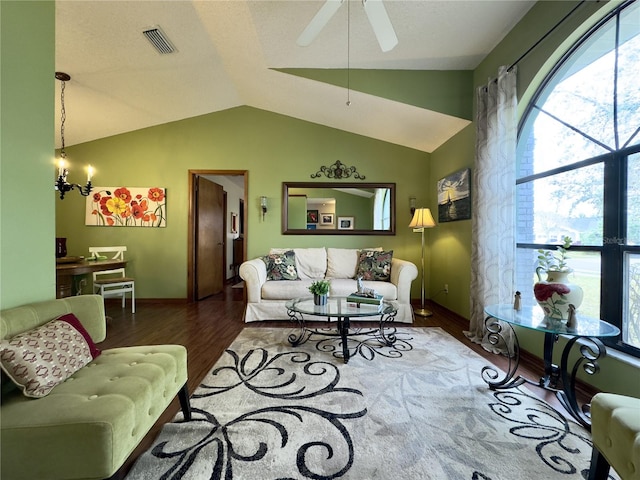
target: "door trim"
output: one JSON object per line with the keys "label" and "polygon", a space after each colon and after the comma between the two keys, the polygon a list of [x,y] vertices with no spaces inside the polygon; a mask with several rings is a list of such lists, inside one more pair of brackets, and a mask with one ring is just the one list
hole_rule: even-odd
{"label": "door trim", "polygon": [[244,223],[243,227],[244,235],[242,243],[242,258],[246,261],[246,245],[248,233],[247,226],[247,212],[246,212],[248,188],[248,170],[212,170],[188,169],[188,200],[189,204],[188,225],[188,241],[187,264],[187,302],[196,302],[195,277],[195,246],[194,244],[196,236],[195,231],[195,206],[194,201],[196,177],[202,175],[239,176],[243,176],[244,182],[244,193],[243,198],[245,211],[243,213]]}

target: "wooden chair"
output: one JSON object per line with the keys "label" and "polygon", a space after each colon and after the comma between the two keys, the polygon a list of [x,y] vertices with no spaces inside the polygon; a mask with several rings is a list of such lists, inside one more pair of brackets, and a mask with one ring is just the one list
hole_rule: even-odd
{"label": "wooden chair", "polygon": [[[122,297],[122,308],[125,308],[126,293],[131,293],[132,313],[135,313],[135,278],[127,277],[124,268],[115,269],[93,272],[93,287],[94,293],[98,293],[104,298],[118,296]],[[111,247],[89,247],[89,251],[92,256],[98,258],[105,255],[109,258],[115,260],[124,260],[124,252],[128,250],[126,246],[115,246]]]}

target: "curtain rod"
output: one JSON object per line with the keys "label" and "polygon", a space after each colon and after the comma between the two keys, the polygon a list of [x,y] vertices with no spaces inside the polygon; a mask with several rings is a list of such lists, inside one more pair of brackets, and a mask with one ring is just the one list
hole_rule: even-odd
{"label": "curtain rod", "polygon": [[522,60],[533,50],[541,43],[557,28],[565,21],[580,7],[587,1],[583,0],[577,5],[569,12],[553,27],[533,45],[526,51],[512,64],[507,68],[508,73]]}

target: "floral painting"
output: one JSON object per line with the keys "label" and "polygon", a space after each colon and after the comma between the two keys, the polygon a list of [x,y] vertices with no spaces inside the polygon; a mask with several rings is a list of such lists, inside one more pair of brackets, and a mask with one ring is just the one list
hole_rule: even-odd
{"label": "floral painting", "polygon": [[92,193],[87,197],[86,206],[85,225],[101,226],[166,227],[166,192],[164,188],[156,187],[139,188],[129,187],[94,187]]}

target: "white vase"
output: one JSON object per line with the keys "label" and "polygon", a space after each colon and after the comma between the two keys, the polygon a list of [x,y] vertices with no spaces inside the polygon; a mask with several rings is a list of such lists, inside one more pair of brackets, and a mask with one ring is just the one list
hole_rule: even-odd
{"label": "white vase", "polygon": [[584,294],[582,288],[578,285],[570,282],[567,277],[571,270],[567,271],[548,271],[546,280],[537,282],[534,286],[534,296],[547,317],[567,320],[569,316],[569,305],[573,305],[577,310],[582,302]]}

